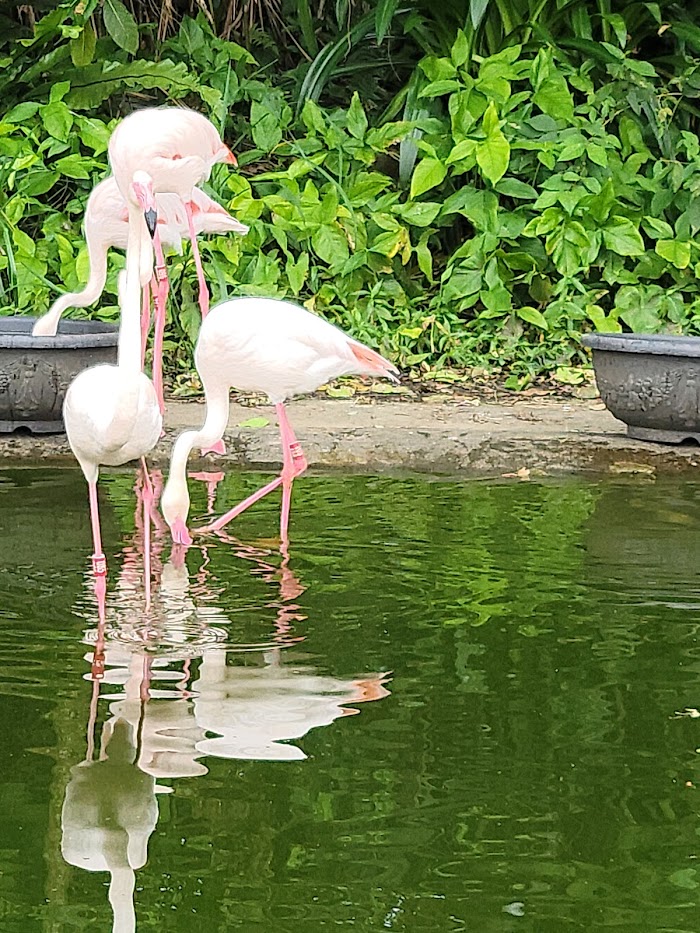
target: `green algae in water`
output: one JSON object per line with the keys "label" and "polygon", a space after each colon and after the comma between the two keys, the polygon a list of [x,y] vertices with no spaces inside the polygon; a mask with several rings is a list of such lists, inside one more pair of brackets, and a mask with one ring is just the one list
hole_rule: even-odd
{"label": "green algae in water", "polygon": [[[160,529],[154,562],[159,578],[151,614],[144,615],[131,473],[114,473],[101,480],[105,548],[109,563],[107,672],[96,688],[89,675],[98,614],[88,579],[90,536],[85,483],[78,471],[18,471],[0,473],[0,813],[0,928],[4,933],[112,929],[107,862],[113,867],[112,903],[123,912],[133,900],[139,931],[319,931],[338,927],[403,931],[697,931],[700,671],[699,484],[677,481],[458,483],[367,477],[305,477],[295,484],[289,555],[275,541],[278,501],[271,496],[230,526],[234,541],[207,541],[176,561]],[[231,475],[216,491],[217,512],[252,490],[262,477]],[[195,514],[206,511],[206,486],[192,481]],[[145,672],[150,672],[151,700],[139,699]]]}

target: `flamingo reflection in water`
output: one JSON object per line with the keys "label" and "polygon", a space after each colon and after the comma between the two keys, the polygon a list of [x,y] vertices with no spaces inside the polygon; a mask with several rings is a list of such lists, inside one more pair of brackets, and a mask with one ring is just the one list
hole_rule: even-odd
{"label": "flamingo reflection in water", "polygon": [[[157,650],[150,656],[133,636],[140,623],[131,621],[124,641],[107,629],[108,614],[125,618],[133,612],[140,574],[137,557],[141,532],[138,527],[135,540],[126,550],[119,586],[110,597],[109,614],[103,579],[93,580],[98,612],[98,628],[88,636],[95,649],[88,656],[92,687],[85,759],[73,768],[62,808],[62,855],[69,864],[88,870],[110,872],[109,900],[114,914],[113,933],[131,933],[137,928],[134,902],[135,872],[146,864],[149,839],[158,821],[157,794],[173,792],[173,788],[156,782],[205,774],[208,770],[202,760],[205,756],[299,762],[307,755],[293,742],[311,730],[360,711],[348,705],[387,697],[388,674],[372,674],[349,680],[317,674],[310,665],[294,661],[294,625],[305,620],[297,601],[305,589],[290,567],[286,541],[279,548],[279,566],[271,546],[249,545],[228,537],[237,556],[252,563],[254,574],[278,587],[278,598],[266,605],[275,611],[275,634],[265,647],[237,655],[248,660],[259,654],[258,664],[229,663],[237,650],[216,640],[229,621],[216,604],[217,588],[209,570],[207,548],[190,548],[190,555],[199,550],[203,559],[192,582],[181,547],[175,547],[167,561],[160,565],[162,530],[156,527],[154,568],[161,579],[145,633],[171,628],[171,637],[160,655]],[[109,715],[102,727],[97,757],[98,699],[107,700]],[[197,619],[199,638],[177,639],[193,616]],[[194,678],[189,667],[198,663]]]}

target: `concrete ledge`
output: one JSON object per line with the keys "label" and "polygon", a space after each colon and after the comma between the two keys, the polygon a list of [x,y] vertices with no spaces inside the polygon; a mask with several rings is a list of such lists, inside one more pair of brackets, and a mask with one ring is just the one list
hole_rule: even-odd
{"label": "concrete ledge", "polygon": [[[437,474],[498,475],[528,470],[554,474],[578,472],[674,472],[700,466],[700,449],[696,446],[669,446],[628,439],[625,426],[606,411],[599,400],[562,400],[549,397],[498,404],[457,398],[410,401],[365,399],[359,400],[316,398],[300,399],[289,404],[290,418],[312,469],[354,470],[362,472],[409,471]],[[227,456],[198,458],[193,451],[192,466],[276,469],[281,461],[274,411],[268,406],[250,406],[232,402],[226,439]],[[75,462],[65,436],[14,435],[0,435],[0,457],[9,464],[33,465]],[[169,400],[166,418],[166,434],[148,460],[166,468],[173,440],[182,430],[200,427],[204,416],[204,403],[198,401]],[[240,423],[255,417],[270,419],[266,427],[239,427]]]}

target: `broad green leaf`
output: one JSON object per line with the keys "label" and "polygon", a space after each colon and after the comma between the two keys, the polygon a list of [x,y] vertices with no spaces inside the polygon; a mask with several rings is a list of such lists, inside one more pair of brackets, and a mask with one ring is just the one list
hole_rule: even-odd
{"label": "broad green leaf", "polygon": [[429,282],[433,282],[433,268],[432,255],[428,245],[429,231],[422,235],[418,244],[415,248],[415,252],[420,270],[425,275]]}
{"label": "broad green leaf", "polygon": [[61,81],[53,84],[49,94],[49,103],[52,103],[62,101],[71,87],[70,81]]}
{"label": "broad green leaf", "polygon": [[608,167],[608,157],[606,149],[602,146],[591,141],[586,148],[586,152],[589,159],[593,162],[603,167]]}
{"label": "broad green leaf", "polygon": [[492,184],[497,183],[503,176],[507,170],[510,158],[510,145],[500,130],[496,130],[478,145],[476,155],[477,163],[483,174]]}
{"label": "broad green leaf", "polygon": [[94,150],[95,155],[106,151],[111,133],[109,128],[101,120],[83,117],[77,117],[78,133],[83,144]]}
{"label": "broad green leaf", "polygon": [[39,109],[40,105],[34,102],[25,102],[17,105],[10,110],[3,118],[3,122],[7,123],[16,124],[23,123],[35,115]]}
{"label": "broad green leaf", "polygon": [[603,228],[603,238],[605,247],[622,256],[630,256],[641,255],[645,250],[643,239],[637,227],[629,219],[618,216],[613,216],[607,226]]}
{"label": "broad green leaf", "polygon": [[655,249],[656,253],[679,269],[686,269],[690,263],[690,243],[676,239],[661,239],[656,242]]}
{"label": "broad green leaf", "polygon": [[450,94],[454,91],[459,91],[462,85],[457,79],[441,79],[436,81],[431,82],[422,89],[418,96],[422,98],[433,98],[445,95]]}
{"label": "broad green leaf", "polygon": [[643,224],[647,233],[651,238],[658,239],[658,238],[673,239],[674,235],[673,228],[665,221],[659,218],[651,216],[645,216],[643,220]]}
{"label": "broad green leaf", "polygon": [[52,165],[64,176],[76,179],[89,179],[90,175],[88,168],[88,160],[77,154],[73,154],[60,159]]}
{"label": "broad green leaf", "polygon": [[346,192],[348,199],[353,207],[359,207],[365,205],[388,187],[391,183],[391,179],[387,176],[377,172],[358,174],[347,187]]}
{"label": "broad green leaf", "polygon": [[274,149],[282,140],[282,132],[279,122],[278,116],[262,103],[254,100],[251,105],[250,119],[253,141],[258,148],[268,152]]}
{"label": "broad green leaf", "polygon": [[347,128],[351,135],[358,139],[363,139],[368,127],[368,121],[357,91],[355,91],[352,96],[351,103],[347,113]]}
{"label": "broad green leaf", "polygon": [[464,65],[467,61],[469,57],[469,44],[463,31],[460,28],[457,32],[457,37],[454,42],[451,49],[451,57],[453,64],[457,67]]}
{"label": "broad green leaf", "polygon": [[428,157],[421,160],[415,167],[411,181],[410,198],[414,199],[418,197],[422,194],[442,183],[447,174],[447,170],[445,165],[440,159]]}
{"label": "broad green leaf", "polygon": [[435,219],[441,210],[442,204],[435,202],[416,202],[396,206],[395,213],[401,217],[405,222],[414,226],[423,227],[430,225]]}
{"label": "broad green leaf", "polygon": [[40,195],[45,193],[51,189],[59,177],[58,173],[45,170],[39,170],[35,171],[31,171],[24,175],[18,187],[22,194],[31,197]]}
{"label": "broad green leaf", "polygon": [[96,43],[96,35],[89,19],[85,24],[79,36],[70,42],[70,53],[73,64],[77,67],[82,67],[90,64],[93,59]]}
{"label": "broad green leaf", "polygon": [[696,880],[697,870],[693,868],[681,869],[671,874],[668,878],[669,882],[677,887],[689,890],[694,890],[698,888],[699,884],[698,880]]}
{"label": "broad green leaf", "polygon": [[453,148],[445,161],[445,165],[451,165],[470,157],[474,156],[477,149],[477,142],[472,139],[464,139],[457,143]]}
{"label": "broad green leaf", "polygon": [[419,66],[429,80],[432,82],[456,77],[457,71],[453,63],[448,58],[440,58],[433,56],[428,56],[419,61]]}
{"label": "broad green leaf", "polygon": [[70,110],[62,101],[50,103],[40,109],[40,113],[41,119],[44,126],[49,135],[63,142],[68,141],[68,135],[73,123],[73,116]]}
{"label": "broad green leaf", "polygon": [[314,233],[312,237],[312,246],[317,255],[330,266],[336,266],[347,260],[349,252],[347,239],[337,226],[321,225]]}
{"label": "broad green leaf", "polygon": [[303,107],[301,115],[302,119],[308,130],[314,130],[321,134],[325,134],[326,126],[322,110],[314,100],[307,100]]}
{"label": "broad green leaf", "polygon": [[538,197],[537,191],[530,185],[516,178],[502,178],[495,186],[496,191],[509,197],[521,199],[534,199]]}
{"label": "broad green leaf", "polygon": [[139,46],[139,37],[137,24],[132,15],[121,0],[104,0],[103,17],[105,28],[112,39],[119,47],[132,54],[136,54]]}
{"label": "broad green leaf", "polygon": [[525,307],[515,308],[515,314],[523,320],[544,330],[548,330],[548,323],[543,314],[535,308],[530,306],[523,306]]}
{"label": "broad green leaf", "polygon": [[294,295],[298,295],[302,288],[307,277],[309,268],[309,256],[308,252],[301,253],[296,261],[290,256],[287,262],[285,271],[287,275],[290,286]]}
{"label": "broad green leaf", "polygon": [[556,119],[572,120],[574,111],[573,100],[563,75],[554,68],[550,74],[541,84],[533,95],[533,101],[544,113]]}

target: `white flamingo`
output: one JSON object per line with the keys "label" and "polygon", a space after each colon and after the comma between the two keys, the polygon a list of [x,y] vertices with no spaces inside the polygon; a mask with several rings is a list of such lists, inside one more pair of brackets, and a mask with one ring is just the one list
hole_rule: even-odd
{"label": "white flamingo", "polygon": [[[65,310],[72,307],[87,307],[98,300],[104,289],[107,272],[107,253],[110,248],[126,249],[128,237],[128,208],[112,175],[95,186],[88,199],[84,219],[84,231],[89,261],[89,275],[87,283],[81,290],[60,296],[34,325],[32,332],[33,336],[55,336],[60,318]],[[191,205],[195,234],[236,232],[244,236],[249,228],[235,219],[220,205],[196,187],[192,192]],[[181,255],[182,241],[190,238],[186,211],[179,197],[173,194],[160,194],[156,196],[158,219],[158,229],[162,246]]]}
{"label": "white flamingo", "polygon": [[[155,200],[148,176],[136,172],[130,187],[128,200],[129,228],[126,269],[120,276],[120,301],[122,312],[117,365],[99,365],[82,371],[69,386],[64,403],[64,419],[69,442],[88,483],[93,542],[93,569],[96,575],[106,574],[106,562],[102,549],[97,492],[97,483],[100,465],[116,466],[141,457],[145,469],[144,457],[157,443],[162,429],[162,418],[153,382],[141,371],[140,302],[143,269],[150,270],[152,263],[151,245],[144,217],[145,212],[155,212]],[[149,559],[149,544],[147,540],[145,559]],[[146,567],[147,577],[150,580],[150,567]]]}
{"label": "white flamingo", "polygon": [[173,449],[168,480],[161,499],[162,510],[175,542],[186,545],[191,543],[187,522],[190,502],[186,476],[187,459],[195,444],[205,449],[216,449],[227,427],[230,388],[265,393],[275,406],[280,429],[284,466],[280,475],[205,528],[199,529],[201,533],[218,530],[267,493],[282,485],[283,489],[280,531],[283,540],[287,536],[292,480],[306,469],[307,462],[287,418],[284,402],[293,395],[311,392],[327,381],[344,374],[363,374],[396,379],[398,371],[394,365],[369,347],[351,338],[338,328],[296,304],[276,299],[245,297],[226,301],[213,308],[202,324],[195,352],[195,361],[206,396],[206,419],[201,429],[186,432],[179,436]]}

